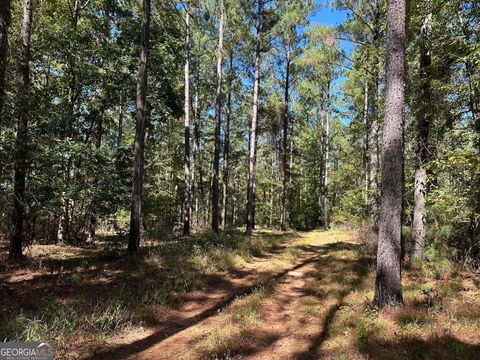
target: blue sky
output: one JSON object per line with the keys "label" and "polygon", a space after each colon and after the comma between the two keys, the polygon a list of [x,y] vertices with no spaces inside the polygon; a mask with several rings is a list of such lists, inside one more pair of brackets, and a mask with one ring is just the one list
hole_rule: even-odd
{"label": "blue sky", "polygon": [[337,26],[345,20],[347,16],[347,12],[333,9],[326,1],[318,0],[316,2],[320,9],[316,11],[314,15],[310,17],[313,22],[320,23],[326,25],[330,25]]}
{"label": "blue sky", "polygon": [[[335,9],[330,5],[331,1],[321,0],[316,0],[316,4],[320,8],[313,13],[310,17],[311,23],[316,23],[324,25],[337,26],[341,24],[347,17],[349,11]],[[342,46],[348,53],[353,48],[353,44],[345,41],[341,41]]]}

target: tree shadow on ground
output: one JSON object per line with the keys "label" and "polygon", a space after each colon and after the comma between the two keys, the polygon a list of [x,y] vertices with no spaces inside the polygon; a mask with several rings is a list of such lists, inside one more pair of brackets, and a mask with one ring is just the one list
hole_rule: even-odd
{"label": "tree shadow on ground", "polygon": [[447,335],[426,340],[410,337],[403,337],[394,341],[386,341],[373,335],[357,344],[359,350],[370,358],[374,359],[385,360],[394,358],[400,360],[428,360],[432,359],[439,360],[457,360],[480,359],[480,345],[473,345],[462,342],[451,335]]}
{"label": "tree shadow on ground", "polygon": [[[249,285],[234,288],[228,296],[196,315],[185,319],[179,319],[171,324],[165,323],[161,327],[158,322],[156,332],[147,337],[134,342],[130,344],[121,346],[101,352],[95,354],[94,359],[124,359],[141,352],[153,346],[158,344],[181,331],[197,324],[203,320],[217,314],[221,310],[229,306],[237,298],[246,296],[251,294],[258,288],[262,281],[258,281]],[[251,340],[250,342],[239,342],[232,348],[228,352],[229,355],[247,355],[255,353],[258,349],[266,347],[270,345],[280,338],[277,334],[265,332],[261,335],[244,333],[243,336]],[[296,270],[309,264],[316,260],[316,256],[311,256],[295,265],[275,274],[268,272],[258,273],[260,279],[269,278],[269,282],[277,282],[289,272]],[[211,356],[219,355],[222,356],[226,355],[220,351],[213,353],[207,355]],[[313,251],[319,248],[313,246],[309,248]]]}
{"label": "tree shadow on ground", "polygon": [[[157,304],[167,304],[174,307],[191,290],[215,288],[228,292],[237,287],[231,280],[251,277],[253,273],[246,271],[233,271],[228,278],[223,271],[233,269],[228,261],[213,272],[203,268],[192,260],[192,254],[198,254],[207,260],[221,248],[220,256],[242,250],[244,254],[267,254],[284,245],[291,235],[272,233],[262,235],[262,241],[260,245],[238,231],[227,233],[219,237],[208,234],[201,234],[187,238],[157,242],[150,242],[144,246],[139,256],[130,256],[125,252],[123,244],[118,244],[113,247],[100,244],[98,249],[75,252],[62,258],[55,257],[27,258],[21,265],[11,264],[2,264],[1,275],[0,298],[5,299],[0,305],[0,319],[3,325],[18,314],[32,318],[41,317],[47,306],[50,313],[56,309],[65,308],[75,309],[77,314],[88,315],[96,305],[114,301],[120,307],[128,309]],[[7,328],[0,327],[0,334],[6,332]]]}
{"label": "tree shadow on ground", "polygon": [[[357,245],[348,243],[335,243],[321,246],[307,245],[299,245],[303,250],[317,255],[308,258],[274,277],[273,282],[278,283],[286,275],[292,271],[298,270],[310,264],[314,264],[315,268],[314,273],[320,277],[329,276],[346,269],[356,274],[355,279],[346,281],[347,288],[338,293],[339,303],[330,309],[324,321],[324,331],[317,337],[307,353],[297,356],[308,358],[308,354],[313,355],[328,335],[328,329],[344,297],[352,290],[360,285],[367,274],[370,261],[366,260],[358,260],[339,258],[333,253],[344,250],[353,251],[358,251]],[[235,338],[239,335],[234,333],[233,338],[228,338],[216,348],[211,349],[201,354],[200,358],[223,358],[252,356],[269,348],[273,349],[283,335],[267,329],[258,329],[254,327],[241,333],[241,338]],[[197,318],[170,333],[158,332],[149,337],[129,345],[118,348],[111,352],[102,354],[95,358],[108,358],[113,357],[119,359],[127,358],[159,344],[176,333],[196,324],[201,320],[216,314],[216,309],[227,307],[237,296],[233,296],[220,305],[203,314],[201,318]],[[278,304],[280,311],[283,306],[288,306],[289,299],[282,298]],[[252,286],[241,295],[248,295],[256,287]],[[306,293],[307,289],[301,289]]]}
{"label": "tree shadow on ground", "polygon": [[[372,263],[372,259],[364,257],[357,259],[340,259],[333,255],[319,258],[315,265],[317,270],[311,275],[318,280],[322,280],[328,283],[333,283],[336,281],[338,284],[343,285],[343,289],[337,291],[336,302],[331,306],[323,317],[321,325],[321,331],[311,340],[311,344],[306,351],[295,354],[294,358],[299,359],[317,359],[322,357],[320,351],[321,347],[329,335],[332,324],[339,309],[345,305],[345,297],[352,291],[361,287],[369,272],[369,268]],[[352,251],[359,255],[360,245],[351,243],[342,242],[338,242],[327,245],[323,248],[324,253],[343,251]],[[320,298],[324,298],[326,294],[322,293],[316,295]],[[350,272],[354,274],[353,279],[346,275]],[[307,294],[312,295],[309,290]]]}

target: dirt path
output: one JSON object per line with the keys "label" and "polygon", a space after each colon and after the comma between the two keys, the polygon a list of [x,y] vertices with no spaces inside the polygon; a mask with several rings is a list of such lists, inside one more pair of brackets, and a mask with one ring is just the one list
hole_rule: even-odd
{"label": "dirt path", "polygon": [[[237,285],[233,289],[220,289],[209,294],[193,293],[190,300],[178,309],[178,314],[163,319],[163,324],[171,325],[149,332],[139,339],[133,338],[130,344],[99,354],[96,358],[137,359],[206,359],[210,358],[289,359],[315,357],[328,334],[328,324],[335,310],[340,306],[345,296],[362,278],[355,265],[356,244],[337,238],[334,233],[311,232],[305,235],[291,252],[297,255],[293,265],[279,263],[279,257],[256,259],[235,279],[229,279]],[[263,278],[268,278],[263,287],[253,285]],[[125,344],[129,336],[118,341]]]}

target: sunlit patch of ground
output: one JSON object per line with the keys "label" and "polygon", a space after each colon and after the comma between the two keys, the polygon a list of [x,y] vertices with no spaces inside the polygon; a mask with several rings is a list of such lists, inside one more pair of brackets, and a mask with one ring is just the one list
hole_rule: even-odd
{"label": "sunlit patch of ground", "polygon": [[[309,295],[318,292],[317,301],[311,296],[304,298],[305,313],[317,314],[319,322],[323,322],[321,334],[327,333],[303,356],[309,358],[356,359],[471,359],[480,358],[480,291],[478,279],[470,275],[450,273],[446,276],[439,276],[417,268],[405,269],[403,273],[404,307],[379,311],[371,306],[374,290],[374,259],[362,252],[363,247],[349,251],[339,250],[331,254],[331,259],[317,262],[318,271],[309,275],[307,286]],[[357,261],[342,266],[334,265],[340,261],[349,259]],[[330,295],[337,298],[333,307],[327,300]],[[326,315],[321,309],[326,306],[332,310]],[[355,232],[350,232],[351,236],[355,237]]]}

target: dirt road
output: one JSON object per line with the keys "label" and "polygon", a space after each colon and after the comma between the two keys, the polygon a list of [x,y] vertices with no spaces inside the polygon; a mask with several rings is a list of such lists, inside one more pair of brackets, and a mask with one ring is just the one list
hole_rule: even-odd
{"label": "dirt road", "polygon": [[[321,355],[322,345],[328,335],[329,325],[337,309],[341,306],[345,296],[360,284],[366,272],[365,267],[358,266],[356,254],[358,245],[351,240],[338,238],[334,232],[312,232],[301,235],[298,241],[273,256],[254,259],[247,267],[231,279],[235,284],[234,288],[217,290],[206,293],[197,292],[178,309],[177,317],[171,315],[155,330],[136,340],[137,333],[131,342],[98,354],[97,358],[134,359],[206,359],[210,358],[227,359],[275,359],[316,358]],[[121,340],[128,343],[128,336]],[[286,259],[290,255],[290,263]]]}

